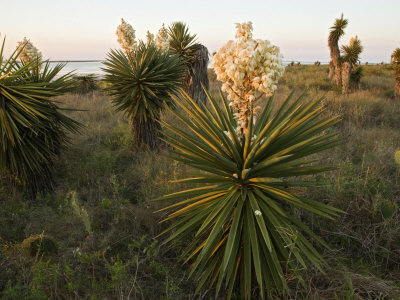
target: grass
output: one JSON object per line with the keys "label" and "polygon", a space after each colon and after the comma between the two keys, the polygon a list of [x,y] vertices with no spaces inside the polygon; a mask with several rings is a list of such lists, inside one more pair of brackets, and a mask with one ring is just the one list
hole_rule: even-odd
{"label": "grass", "polygon": [[[190,169],[168,158],[168,148],[155,152],[147,152],[133,147],[127,121],[123,115],[114,111],[109,98],[97,90],[84,94],[70,94],[58,99],[65,107],[76,108],[80,111],[69,112],[70,116],[84,124],[81,135],[72,136],[70,148],[59,157],[55,164],[56,192],[30,202],[18,188],[9,186],[4,179],[0,185],[0,299],[209,299],[214,293],[205,290],[196,298],[193,294],[195,283],[187,278],[187,266],[182,266],[178,260],[182,246],[165,247],[157,236],[164,227],[158,223],[162,216],[153,212],[166,204],[150,201],[163,194],[182,189],[181,185],[168,183],[189,173]],[[307,89],[309,98],[325,96],[326,114],[342,115],[342,121],[335,127],[345,142],[338,148],[320,154],[317,158],[341,168],[336,171],[320,175],[316,178],[323,184],[321,188],[301,191],[306,196],[342,208],[346,213],[333,223],[299,211],[293,212],[311,226],[333,249],[323,253],[329,264],[324,275],[312,269],[304,271],[307,285],[302,286],[294,280],[290,281],[293,299],[392,299],[400,296],[400,177],[400,168],[395,163],[394,154],[400,147],[400,105],[393,99],[394,89],[393,71],[388,65],[365,66],[361,90],[343,97],[327,78],[328,66],[289,66],[279,85],[275,101],[277,107],[293,88],[298,94]],[[220,85],[210,73],[210,92],[216,95]],[[167,112],[162,118],[175,122]]]}

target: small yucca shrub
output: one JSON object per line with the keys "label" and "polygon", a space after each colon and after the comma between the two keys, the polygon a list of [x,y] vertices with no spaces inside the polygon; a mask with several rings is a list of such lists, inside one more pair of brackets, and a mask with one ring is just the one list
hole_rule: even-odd
{"label": "small yucca shrub", "polygon": [[[194,188],[164,196],[162,200],[182,200],[165,208],[169,210],[176,209],[164,221],[175,220],[164,233],[171,233],[166,242],[175,242],[179,239],[189,238],[192,242],[187,246],[183,254],[185,262],[191,262],[192,273],[196,272],[199,279],[198,290],[207,283],[211,286],[216,285],[217,294],[224,283],[228,290],[228,299],[237,283],[240,287],[243,298],[252,299],[256,290],[263,298],[266,290],[276,289],[281,292],[286,289],[285,279],[295,276],[301,278],[299,269],[307,268],[309,262],[321,270],[323,258],[308,239],[312,238],[317,245],[327,245],[296,217],[290,214],[289,206],[294,206],[331,219],[336,216],[339,210],[319,202],[296,195],[295,188],[316,185],[313,181],[302,176],[315,174],[334,168],[313,164],[314,160],[303,158],[337,145],[338,141],[334,134],[322,134],[338,119],[321,117],[323,110],[320,99],[306,103],[300,97],[290,104],[290,96],[276,114],[272,112],[272,96],[254,125],[250,125],[244,138],[238,136],[235,129],[237,125],[231,110],[223,97],[223,109],[219,107],[216,100],[209,96],[212,109],[201,108],[188,96],[174,100],[189,117],[175,111],[170,111],[183,123],[180,128],[161,122],[171,132],[165,134],[169,144],[174,147],[172,157],[199,170],[197,176],[177,181],[201,185]],[[191,133],[183,131],[182,127],[187,127]]]}
{"label": "small yucca shrub", "polygon": [[24,45],[20,45],[8,59],[3,58],[3,51],[6,40],[3,40],[0,56],[0,172],[11,180],[21,184],[25,187],[31,198],[35,197],[38,192],[45,193],[52,190],[54,186],[54,181],[52,173],[53,160],[68,143],[67,132],[77,132],[80,124],[64,115],[53,98],[70,90],[72,86],[70,74],[56,77],[64,65],[58,65],[51,69],[48,62],[43,64],[39,59],[34,58],[29,61],[29,54],[19,63],[18,58],[24,49]]}
{"label": "small yucca shrub", "polygon": [[342,52],[342,92],[347,93],[360,87],[360,83],[362,75],[362,67],[356,64],[360,64],[359,56],[363,50],[363,45],[362,47],[361,42],[356,35],[355,37],[350,40],[349,46],[342,45]]}
{"label": "small yucca shrub", "polygon": [[79,75],[73,76],[74,89],[72,90],[76,93],[81,94],[88,94],[86,93],[92,92],[98,89],[98,79],[96,75],[94,74],[90,74],[86,75]]}
{"label": "small yucca shrub", "polygon": [[170,95],[177,94],[182,86],[183,69],[183,65],[178,56],[172,55],[150,43],[139,42],[139,45],[134,48],[130,51],[125,52],[112,50],[108,55],[103,71],[106,73],[104,81],[109,85],[106,89],[113,98],[113,103],[117,108],[117,110],[124,111],[128,117],[131,124],[133,136],[134,144],[139,147],[145,145],[154,150],[159,144],[160,126],[158,122],[161,112],[168,106],[174,105]]}

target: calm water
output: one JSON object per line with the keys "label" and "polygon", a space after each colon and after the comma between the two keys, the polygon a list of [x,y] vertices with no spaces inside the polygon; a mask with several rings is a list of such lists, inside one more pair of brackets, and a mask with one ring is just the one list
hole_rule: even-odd
{"label": "calm water", "polygon": [[[74,61],[76,62],[67,62],[65,66],[60,73],[60,75],[73,71],[77,74],[82,75],[94,74],[100,76],[104,75],[104,72],[100,69],[104,66],[101,61],[82,62],[78,62]],[[314,63],[312,62],[302,62],[302,64],[310,65]],[[51,62],[52,67],[53,66],[55,65],[59,62]],[[287,65],[291,62],[288,61],[284,61],[284,64]],[[322,64],[327,64],[323,62]]]}
{"label": "calm water", "polygon": [[[62,71],[58,74],[62,75],[69,72],[73,71],[77,74],[82,75],[92,74],[99,75],[99,76],[104,75],[104,72],[100,69],[105,66],[99,61],[94,61],[96,62],[67,62]],[[50,64],[51,66],[55,66],[59,62],[51,62]]]}

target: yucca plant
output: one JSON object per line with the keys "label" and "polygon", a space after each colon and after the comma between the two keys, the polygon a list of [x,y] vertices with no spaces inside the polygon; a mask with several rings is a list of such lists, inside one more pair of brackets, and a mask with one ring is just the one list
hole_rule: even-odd
{"label": "yucca plant", "polygon": [[[174,99],[183,112],[170,110],[183,125],[177,126],[161,122],[170,131],[165,134],[166,140],[174,149],[171,157],[197,169],[195,177],[183,179],[176,182],[196,184],[195,187],[161,197],[162,201],[179,201],[161,210],[173,211],[163,221],[173,221],[163,234],[170,233],[165,242],[190,241],[181,258],[191,265],[191,273],[198,276],[198,292],[204,285],[215,286],[217,296],[223,286],[227,290],[227,299],[230,299],[235,288],[239,286],[242,299],[256,299],[258,294],[263,300],[268,292],[275,291],[279,294],[287,291],[286,280],[294,277],[301,280],[301,270],[307,268],[309,263],[321,270],[324,261],[319,251],[312,244],[328,246],[297,217],[292,214],[292,208],[299,208],[329,219],[334,218],[340,211],[321,202],[301,197],[296,190],[317,184],[307,176],[335,169],[317,164],[315,160],[304,157],[335,147],[339,141],[335,133],[328,133],[330,127],[338,121],[337,117],[327,118],[323,116],[324,108],[321,104],[322,98],[305,103],[303,95],[292,102],[293,92],[276,112],[272,109],[273,97],[269,98],[266,106],[256,121],[252,112],[245,136],[238,135],[235,117],[222,93],[222,109],[214,98],[208,95],[211,108],[201,107],[187,95]],[[181,130],[186,127],[189,131]]]}
{"label": "yucca plant", "polygon": [[169,50],[171,54],[179,55],[185,65],[185,73],[183,81],[185,91],[196,101],[204,103],[207,97],[203,90],[203,85],[207,90],[209,87],[208,70],[209,54],[208,49],[203,45],[199,43],[196,43],[196,35],[190,34],[188,27],[182,22],[175,22],[168,28],[169,44]]}
{"label": "yucca plant", "polygon": [[343,18],[343,13],[340,19],[335,19],[335,23],[330,29],[328,40],[328,45],[330,50],[330,54],[331,60],[329,66],[329,78],[332,79],[334,78],[337,85],[340,86],[342,82],[341,78],[342,72],[340,51],[338,43],[340,38],[344,35],[344,30],[348,24],[348,20]]}
{"label": "yucca plant", "polygon": [[359,64],[356,65],[356,66],[352,68],[352,71],[350,77],[350,90],[359,90],[361,87],[361,80],[364,74],[363,67]]}
{"label": "yucca plant", "polygon": [[168,27],[169,43],[169,50],[172,54],[176,54],[180,56],[185,62],[189,63],[193,63],[195,56],[196,51],[199,50],[199,45],[196,41],[196,34],[191,34],[188,28],[185,23],[181,22],[174,22]]}
{"label": "yucca plant", "polygon": [[363,45],[362,47],[361,42],[358,38],[356,35],[353,39],[352,37],[348,46],[344,45],[341,47],[342,53],[342,60],[346,62],[348,62],[353,65],[355,65],[360,62],[359,61],[359,56],[363,50]]}
{"label": "yucca plant", "polygon": [[[361,42],[356,35],[353,39],[352,37],[348,46],[343,45],[341,49],[342,53],[341,59],[342,61],[342,93],[349,93],[351,89],[355,89],[359,87],[362,75],[362,69],[359,63],[360,63],[359,56],[363,50],[363,45],[362,47]],[[358,65],[355,69],[355,67],[358,63]]]}
{"label": "yucca plant", "polygon": [[131,124],[133,139],[136,146],[147,146],[151,149],[157,148],[160,142],[159,137],[161,128],[159,122],[161,112],[168,106],[174,105],[171,95],[177,94],[182,86],[182,80],[184,67],[180,59],[177,55],[171,55],[167,52],[157,47],[152,43],[139,42],[139,45],[131,51],[124,52],[117,50],[111,50],[104,65],[105,81],[108,85],[107,90],[113,97],[113,103],[117,108],[117,110],[124,111],[128,117]]}
{"label": "yucca plant", "polygon": [[97,85],[98,80],[97,76],[94,74],[89,74],[85,75],[79,75],[73,76],[74,86],[74,92],[77,93],[82,94],[86,94],[90,92],[92,92],[98,89],[98,83]]}
{"label": "yucca plant", "polygon": [[400,98],[400,48],[398,48],[392,53],[391,58],[391,62],[393,66],[394,64],[395,70],[395,97]]}
{"label": "yucca plant", "polygon": [[5,42],[4,38],[0,52],[0,133],[1,137],[0,150],[0,172],[12,181],[22,184],[26,189],[30,197],[34,198],[38,192],[43,194],[52,190],[54,186],[52,171],[53,160],[68,143],[67,132],[77,132],[79,123],[62,114],[57,104],[53,99],[71,89],[71,73],[61,76],[57,75],[64,66],[60,64],[52,69],[48,62],[43,64],[37,59],[25,63],[17,60],[23,50],[23,46],[16,49],[7,60],[3,56]]}

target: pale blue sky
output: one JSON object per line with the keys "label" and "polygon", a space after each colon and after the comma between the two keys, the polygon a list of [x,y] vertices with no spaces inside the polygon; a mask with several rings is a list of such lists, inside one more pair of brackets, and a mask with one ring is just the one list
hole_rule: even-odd
{"label": "pale blue sky", "polygon": [[221,1],[143,0],[70,0],[66,1],[48,0],[0,0],[0,32],[7,37],[6,47],[8,54],[15,46],[17,41],[22,40],[25,35],[41,50],[45,58],[56,59],[103,59],[110,48],[118,48],[115,32],[122,17],[134,27],[139,38],[144,38],[147,30],[156,33],[163,23],[169,24],[174,21],[183,21],[187,23],[192,33],[197,33],[199,41],[208,47],[211,52],[217,49],[234,37],[236,22],[252,21],[256,38],[267,39],[281,48],[285,60],[319,61],[328,61],[329,53],[327,46],[328,31],[334,20],[343,12],[349,23],[341,43],[347,43],[351,37],[357,34],[366,48],[361,56],[362,61],[376,62],[389,61],[391,52],[400,45],[400,0],[371,1],[367,0],[337,0],[333,1],[315,0],[292,0],[258,1],[254,0],[240,1],[235,0]]}

